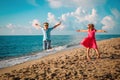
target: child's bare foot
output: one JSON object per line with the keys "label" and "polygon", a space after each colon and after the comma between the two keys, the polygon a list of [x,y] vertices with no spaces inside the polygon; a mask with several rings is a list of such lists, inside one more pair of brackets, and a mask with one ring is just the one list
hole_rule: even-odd
{"label": "child's bare foot", "polygon": [[90,61],[91,61],[90,57],[87,56],[87,60]]}

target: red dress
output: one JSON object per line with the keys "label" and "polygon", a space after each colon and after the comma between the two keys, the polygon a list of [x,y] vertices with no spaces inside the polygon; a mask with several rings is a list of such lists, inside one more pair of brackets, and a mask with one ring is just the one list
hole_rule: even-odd
{"label": "red dress", "polygon": [[80,43],[87,48],[92,48],[97,49],[98,48],[96,43],[95,34],[96,30],[95,29],[91,31],[89,29],[88,32],[88,37],[84,38]]}

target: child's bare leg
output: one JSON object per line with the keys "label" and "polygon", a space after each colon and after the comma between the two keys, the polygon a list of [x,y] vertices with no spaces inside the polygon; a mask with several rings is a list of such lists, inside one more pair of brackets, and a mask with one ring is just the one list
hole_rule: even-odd
{"label": "child's bare leg", "polygon": [[97,59],[100,58],[100,54],[98,50],[99,49],[95,49],[95,50],[97,54]]}
{"label": "child's bare leg", "polygon": [[90,61],[91,59],[90,60],[89,50],[91,49],[87,48],[87,60]]}

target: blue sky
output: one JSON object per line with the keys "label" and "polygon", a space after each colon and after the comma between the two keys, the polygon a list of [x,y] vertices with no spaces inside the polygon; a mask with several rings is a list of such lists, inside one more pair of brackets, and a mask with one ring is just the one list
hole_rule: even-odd
{"label": "blue sky", "polygon": [[32,22],[35,20],[39,21],[41,25],[46,21],[50,23],[50,27],[54,26],[56,24],[61,20],[62,22],[61,26],[60,26],[53,31],[52,34],[60,34],[64,35],[69,34],[75,34],[75,30],[78,29],[86,29],[87,24],[92,23],[94,23],[96,29],[103,29],[107,31],[108,31],[109,34],[120,34],[120,9],[119,5],[120,1],[118,0],[0,0],[0,35],[42,35],[42,31],[40,30],[35,29],[32,25]]}

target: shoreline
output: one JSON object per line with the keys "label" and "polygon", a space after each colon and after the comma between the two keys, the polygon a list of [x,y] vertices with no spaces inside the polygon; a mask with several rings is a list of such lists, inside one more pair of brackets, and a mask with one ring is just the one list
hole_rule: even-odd
{"label": "shoreline", "polygon": [[[53,59],[54,57],[56,58],[56,55],[58,58],[59,56],[64,56],[64,53],[68,52],[69,50],[72,51],[73,49],[76,49],[75,47],[76,47],[76,46],[75,47],[70,47],[71,48],[64,49],[60,51],[58,51],[51,54],[49,54],[45,56],[43,56],[37,59],[34,59],[29,61],[25,61],[25,62],[14,65],[13,66],[8,66],[8,67],[0,68],[0,75],[6,73],[6,70],[7,72],[10,72],[15,69],[18,70],[22,68],[28,67],[34,64],[34,63],[36,63],[45,59],[46,60],[46,59]],[[81,47],[78,48],[81,49]],[[25,66],[28,65],[28,66]],[[61,53],[63,53],[61,54]],[[58,56],[58,55],[60,55]],[[78,46],[77,47],[78,47]],[[33,54],[34,55],[34,54]],[[5,70],[5,71],[4,71]]]}
{"label": "shoreline", "polygon": [[[42,51],[38,52],[23,56],[10,58],[9,59],[1,60],[0,61],[0,69],[1,69],[13,66],[21,64],[29,61],[39,59],[43,57],[44,57],[57,53],[61,51],[64,51],[76,48],[81,47],[80,45],[69,45],[71,46],[67,45],[70,47],[66,47],[65,45],[63,46],[54,47],[54,49],[45,51]],[[17,62],[14,62],[15,61]],[[4,65],[4,63],[5,63],[5,64]]]}
{"label": "shoreline", "polygon": [[[27,77],[29,78],[27,79],[36,79],[35,76],[37,75],[39,79],[45,79],[43,78],[51,79],[55,79],[59,78],[61,79],[65,79],[69,78],[70,80],[75,79],[88,79],[88,78],[93,80],[96,79],[101,78],[101,76],[106,79],[107,78],[103,76],[106,75],[108,76],[107,79],[110,78],[116,78],[116,80],[120,78],[119,76],[115,76],[120,74],[119,72],[120,68],[119,69],[120,61],[120,38],[112,38],[110,39],[109,39],[98,41],[97,42],[101,55],[101,59],[97,60],[96,57],[96,55],[94,51],[91,51],[92,61],[88,62],[86,60],[85,48],[83,48],[79,47],[66,50],[58,51],[57,53],[51,54],[50,54],[39,59],[29,61],[19,64],[9,67],[0,69],[0,78],[3,79],[9,78],[13,79],[17,77],[17,78],[24,79]],[[36,75],[34,71],[34,69],[37,73]],[[46,74],[42,77],[40,77],[44,74]],[[9,76],[11,75],[17,75],[15,76]],[[23,74],[28,74],[30,75],[25,75]],[[25,71],[27,72],[24,72]]]}

